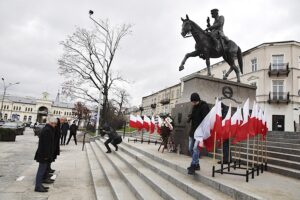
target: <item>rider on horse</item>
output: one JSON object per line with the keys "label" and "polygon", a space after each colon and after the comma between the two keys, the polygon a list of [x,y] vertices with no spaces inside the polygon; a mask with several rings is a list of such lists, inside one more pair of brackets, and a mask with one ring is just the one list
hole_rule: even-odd
{"label": "rider on horse", "polygon": [[212,32],[208,32],[208,36],[209,34],[213,40],[213,41],[215,45],[216,50],[219,51],[221,50],[220,43],[220,39],[224,39],[223,40],[226,44],[229,40],[225,35],[223,31],[224,22],[225,20],[223,15],[219,16],[218,11],[218,9],[212,9],[211,12],[212,18],[216,19],[215,20],[212,26],[211,26],[209,22],[209,18],[208,16],[207,23],[207,27],[206,31],[210,31]]}

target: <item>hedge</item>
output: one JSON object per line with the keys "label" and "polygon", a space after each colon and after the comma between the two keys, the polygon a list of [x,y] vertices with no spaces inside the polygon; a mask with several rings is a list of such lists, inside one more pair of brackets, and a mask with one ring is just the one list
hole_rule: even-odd
{"label": "hedge", "polygon": [[16,137],[16,131],[12,129],[6,128],[0,128],[0,141],[15,141]]}

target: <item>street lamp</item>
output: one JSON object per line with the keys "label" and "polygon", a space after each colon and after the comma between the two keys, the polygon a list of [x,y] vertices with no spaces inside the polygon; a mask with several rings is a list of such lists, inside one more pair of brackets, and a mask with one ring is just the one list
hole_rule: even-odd
{"label": "street lamp", "polygon": [[20,84],[20,82],[13,83],[9,83],[7,86],[5,83],[5,81],[3,77],[2,78],[3,84],[4,86],[2,99],[1,103],[0,114],[0,119],[2,119],[2,115],[3,107],[4,99],[6,94],[6,90],[10,87],[14,85]]}
{"label": "street lamp", "polygon": [[[100,27],[106,32],[105,39],[106,39],[105,44],[105,48],[103,57],[103,61],[102,65],[104,68],[105,63],[105,59],[107,47],[108,39],[108,30],[99,23],[94,19],[93,20],[92,15],[95,13],[91,10],[89,10],[89,16],[90,14],[89,18]],[[102,91],[100,91],[99,96],[98,110],[97,115],[97,121],[96,125],[97,135],[101,134],[100,133],[99,127],[100,117],[100,111],[102,95]],[[103,73],[104,73],[102,69],[102,79],[103,77]],[[103,99],[105,102],[105,98],[107,98],[103,95],[104,96]],[[105,110],[102,111],[105,112]],[[104,102],[102,103],[104,104]]]}

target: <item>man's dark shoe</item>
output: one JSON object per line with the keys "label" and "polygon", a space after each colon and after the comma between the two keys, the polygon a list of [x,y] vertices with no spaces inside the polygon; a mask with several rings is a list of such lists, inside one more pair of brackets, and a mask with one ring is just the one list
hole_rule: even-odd
{"label": "man's dark shoe", "polygon": [[198,164],[196,164],[195,169],[197,171],[201,170],[200,169],[200,165]]}
{"label": "man's dark shoe", "polygon": [[42,185],[43,188],[47,190],[49,189],[49,187]]}
{"label": "man's dark shoe", "polygon": [[54,173],[56,171],[54,169],[50,169],[49,172],[50,173]]}
{"label": "man's dark shoe", "polygon": [[189,168],[188,166],[188,174],[193,175],[195,175],[195,171],[196,165],[192,164]]}
{"label": "man's dark shoe", "polygon": [[35,188],[35,192],[48,192],[48,190],[43,188],[44,187],[37,187],[39,188]]}
{"label": "man's dark shoe", "polygon": [[54,183],[54,180],[53,179],[45,179],[41,182],[46,184],[50,184]]}
{"label": "man's dark shoe", "polygon": [[107,151],[106,153],[111,153],[111,151]]}

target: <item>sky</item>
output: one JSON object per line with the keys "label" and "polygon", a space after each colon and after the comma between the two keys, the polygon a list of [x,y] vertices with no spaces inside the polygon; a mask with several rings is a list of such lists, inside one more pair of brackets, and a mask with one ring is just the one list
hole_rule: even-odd
{"label": "sky", "polygon": [[[179,83],[180,78],[205,68],[205,61],[198,58],[191,58],[186,62],[184,70],[179,72],[178,68],[185,54],[194,50],[195,43],[193,38],[184,38],[180,35],[182,22],[180,18],[188,14],[190,19],[194,21],[204,29],[206,25],[206,19],[210,14],[210,9],[219,8],[219,14],[225,17],[224,34],[234,41],[245,51],[262,43],[291,40],[300,41],[300,0],[205,0],[100,0],[0,0],[0,77],[5,79],[5,84],[19,82],[20,84],[9,87],[7,91],[9,95],[40,97],[42,93],[46,91],[50,94],[50,98],[54,99],[63,81],[63,77],[58,74],[58,60],[63,52],[60,42],[66,40],[67,36],[75,32],[76,27],[90,29],[94,28],[94,24],[89,17],[89,9],[94,11],[94,19],[109,20],[111,25],[132,24],[132,33],[122,39],[112,67],[114,71],[119,73],[130,83],[121,85],[127,89],[131,96],[130,101],[131,106],[141,105],[142,97]],[[212,59],[211,64],[220,61],[220,59]],[[3,92],[3,83],[0,82],[0,92]]]}

